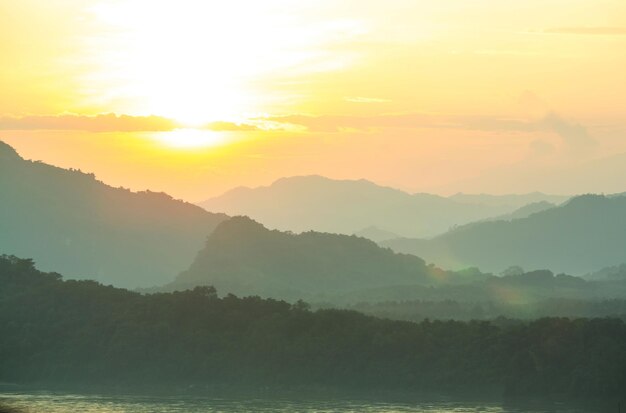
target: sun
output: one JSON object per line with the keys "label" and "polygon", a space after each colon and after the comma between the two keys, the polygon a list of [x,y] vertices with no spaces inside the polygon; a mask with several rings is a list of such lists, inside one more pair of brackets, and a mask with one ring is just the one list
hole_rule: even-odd
{"label": "sun", "polygon": [[217,120],[241,121],[247,114],[268,113],[268,106],[277,100],[289,98],[273,90],[269,79],[275,77],[277,73],[300,73],[321,68],[320,59],[324,59],[323,45],[345,28],[337,25],[322,25],[286,17],[283,1],[256,2],[235,0],[222,2],[182,0],[174,2],[157,2],[150,0],[103,1],[91,9],[101,27],[100,34],[87,40],[93,60],[90,64],[96,68],[86,79],[86,87],[92,95],[94,90],[104,91],[97,97],[103,105],[115,106],[115,112],[139,114],[153,114],[175,119],[187,127],[197,127],[204,123]]}
{"label": "sun", "polygon": [[211,120],[229,118],[250,110],[250,92],[245,90],[244,68],[246,64],[240,38],[224,33],[224,22],[216,21],[205,3],[183,2],[183,6],[164,2],[131,1],[122,3],[104,4],[94,8],[98,18],[113,30],[105,36],[104,41],[106,48],[99,58],[100,74],[110,87],[109,92],[130,112],[143,112],[165,116],[176,120],[187,126],[197,126]]}

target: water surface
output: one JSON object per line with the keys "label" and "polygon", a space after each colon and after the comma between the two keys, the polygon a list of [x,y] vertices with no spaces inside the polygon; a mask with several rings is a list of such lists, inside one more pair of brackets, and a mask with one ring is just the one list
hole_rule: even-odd
{"label": "water surface", "polygon": [[89,395],[43,392],[0,392],[0,406],[15,408],[18,412],[37,413],[41,412],[58,413],[80,412],[85,413],[157,413],[270,412],[311,412],[320,413],[333,412],[346,413],[350,412],[359,413],[423,412],[440,413],[456,412],[511,413],[554,413],[569,412],[573,413],[594,412],[599,410],[576,408],[557,403],[528,407],[509,406],[498,403],[447,401],[425,402],[377,402],[361,400],[313,400],[225,399],[191,396],[165,396],[161,397],[128,395]]}

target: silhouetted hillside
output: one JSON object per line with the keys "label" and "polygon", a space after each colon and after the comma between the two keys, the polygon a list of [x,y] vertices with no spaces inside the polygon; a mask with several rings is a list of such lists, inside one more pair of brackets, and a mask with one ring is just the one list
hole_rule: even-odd
{"label": "silhouetted hillside", "polygon": [[187,271],[180,274],[166,289],[186,289],[198,285],[213,285],[221,291],[247,295],[254,294],[279,298],[295,299],[327,294],[335,295],[351,291],[380,287],[404,285],[432,285],[437,283],[458,281],[461,277],[427,265],[422,259],[411,255],[397,254],[388,249],[381,248],[372,241],[360,237],[314,232],[295,234],[271,230],[246,217],[235,217],[220,224],[209,237],[204,248]]}
{"label": "silhouetted hillside", "polygon": [[464,226],[430,240],[408,239],[397,239],[381,243],[399,252],[416,254],[445,268],[462,268],[468,266],[477,266],[485,271],[499,272],[511,265],[520,265],[526,268],[549,268],[554,271],[580,275],[611,265],[626,262],[626,196],[583,195],[572,199],[561,206],[535,213],[523,219],[477,223]]}
{"label": "silhouetted hillside", "polygon": [[[318,176],[300,176],[280,179],[266,187],[234,189],[220,196],[201,203],[207,210],[226,213],[230,215],[247,215],[274,229],[295,231],[299,232],[311,230],[335,233],[351,234],[372,226],[407,237],[427,237],[439,234],[454,226],[512,212],[526,203],[518,201],[495,204],[468,203],[430,194],[409,194],[399,190],[380,186],[365,180],[334,180]],[[534,202],[550,196],[537,195],[530,198]]]}
{"label": "silhouetted hillside", "polygon": [[93,175],[74,170],[67,170],[36,162],[24,160],[9,146],[0,141],[0,252],[34,257],[42,268],[61,272],[71,277],[90,277],[106,283],[129,287],[154,285],[167,282],[191,261],[207,236],[225,215],[209,213],[194,205],[175,200],[165,194],[149,192],[132,192],[126,189],[110,187],[97,180]]}
{"label": "silhouetted hillside", "polygon": [[92,281],[62,281],[60,275],[40,273],[33,266],[33,261],[0,256],[0,382],[72,388],[111,386],[121,390],[162,386],[170,389],[193,388],[203,391],[253,388],[318,389],[365,394],[382,390],[407,393],[413,396],[434,392],[438,395],[544,396],[568,399],[594,397],[605,399],[624,396],[626,389],[626,324],[618,319],[544,319],[528,322],[501,320],[497,323],[426,321],[420,324],[379,319],[352,311],[332,310],[310,311],[303,302],[294,304],[256,297],[239,298],[230,294],[220,299],[212,287],[198,287],[191,291],[146,295],[100,285]]}

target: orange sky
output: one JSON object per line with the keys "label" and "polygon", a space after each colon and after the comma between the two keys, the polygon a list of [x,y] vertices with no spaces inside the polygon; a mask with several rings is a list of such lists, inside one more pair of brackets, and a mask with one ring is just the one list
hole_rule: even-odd
{"label": "orange sky", "polygon": [[195,202],[238,185],[264,185],[284,175],[319,174],[339,178],[363,178],[413,191],[506,193],[539,190],[558,193],[626,191],[626,183],[626,105],[626,3],[621,0],[431,1],[286,1],[274,0],[214,2],[181,0],[175,2],[72,0],[0,0],[0,138],[18,149],[24,157],[95,172],[101,180],[116,186],[160,190]]}

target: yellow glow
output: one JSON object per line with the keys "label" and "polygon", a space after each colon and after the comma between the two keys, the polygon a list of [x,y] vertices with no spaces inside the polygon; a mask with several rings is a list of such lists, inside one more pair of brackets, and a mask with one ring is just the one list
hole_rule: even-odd
{"label": "yellow glow", "polygon": [[[425,0],[235,0],[221,1],[199,0],[0,0],[0,138],[15,146],[26,157],[94,172],[105,181],[138,189],[154,188],[188,199],[201,199],[241,185],[265,185],[282,176],[318,174],[339,178],[363,178],[416,192],[622,192],[624,167],[610,179],[572,179],[581,164],[607,158],[593,165],[613,165],[610,158],[626,152],[626,81],[626,2],[622,0],[429,1]],[[160,133],[173,127],[190,128]]]}
{"label": "yellow glow", "polygon": [[195,129],[178,129],[173,131],[155,133],[154,136],[158,141],[172,148],[186,149],[215,147],[228,143],[224,133],[219,132]]}
{"label": "yellow glow", "polygon": [[[319,44],[333,39],[335,34],[358,29],[351,21],[302,22],[281,14],[280,1],[273,4],[235,1],[221,2],[198,1],[156,2],[149,0],[133,0],[123,2],[101,3],[91,9],[105,29],[103,34],[92,39],[96,71],[84,80],[90,89],[97,85],[107,92],[102,98],[116,101],[117,111],[160,115],[175,119],[190,127],[195,127],[212,120],[241,120],[245,114],[258,113],[262,104],[266,105],[276,98],[259,90],[259,79],[280,69],[295,73],[325,70],[342,65],[341,61],[327,62]],[[321,59],[326,65],[319,65]]]}

